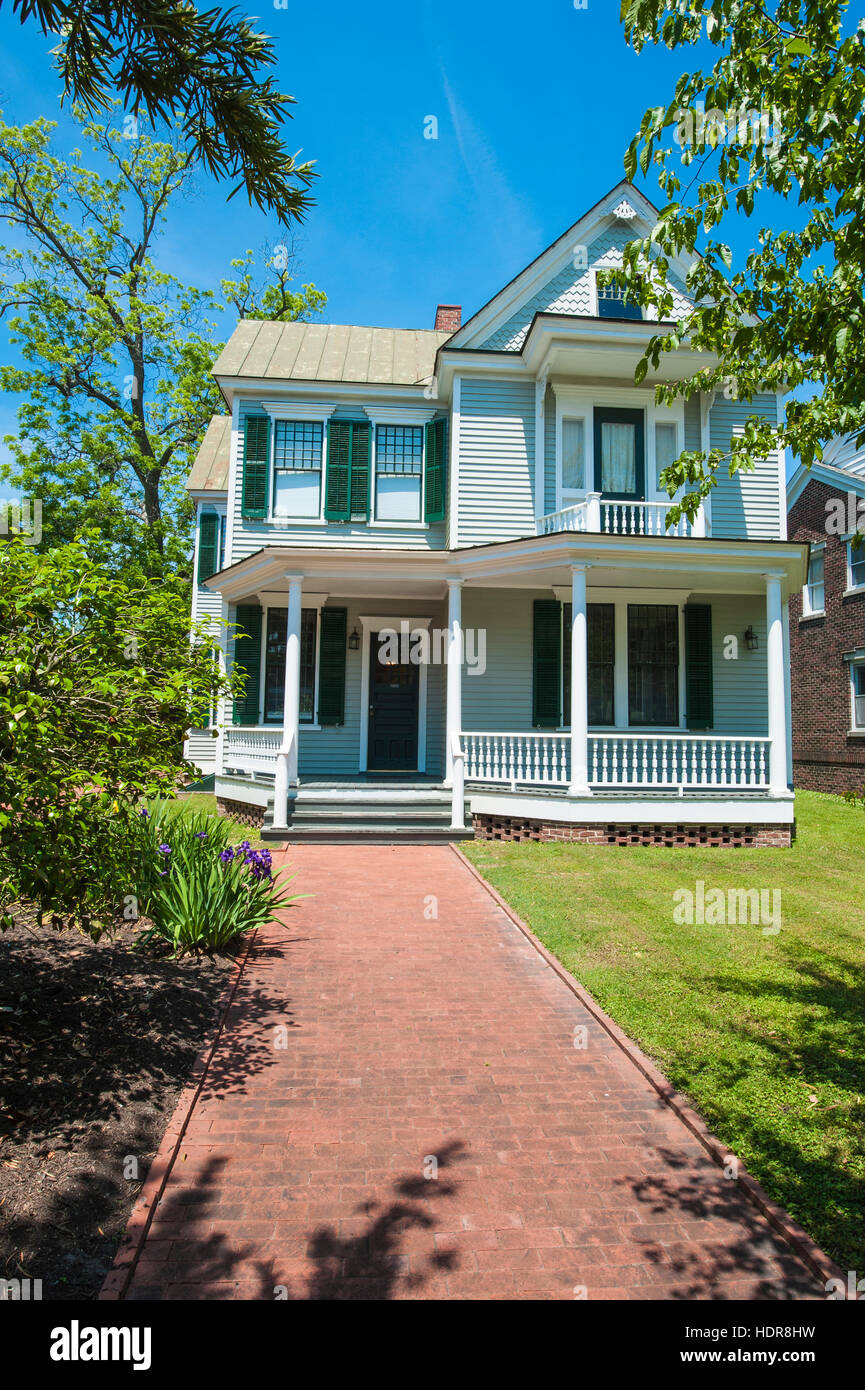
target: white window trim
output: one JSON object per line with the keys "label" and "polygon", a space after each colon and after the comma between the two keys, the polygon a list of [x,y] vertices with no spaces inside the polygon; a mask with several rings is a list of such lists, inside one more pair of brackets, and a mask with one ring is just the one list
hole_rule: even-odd
{"label": "white window trim", "polygon": [[[667,493],[658,491],[656,483],[655,423],[670,423],[676,426],[678,451],[684,447],[685,407],[684,400],[677,401],[671,408],[655,404],[654,391],[638,388],[586,388],[553,382],[556,405],[555,430],[556,512],[584,500],[587,492],[600,491],[600,479],[595,477],[594,440],[594,408],[641,409],[644,415],[645,471],[645,501],[665,501],[669,507],[674,504]],[[582,492],[572,491],[564,492],[562,486],[562,422],[564,418],[583,418],[585,435],[585,487]]]}
{"label": "white window trim", "polygon": [[[258,728],[273,729],[281,727],[281,722],[271,721],[265,722],[263,718],[265,693],[265,670],[268,615],[271,609],[287,608],[288,602],[287,595],[269,593],[257,595],[262,611],[262,626],[260,656],[260,669],[261,675],[259,693]],[[318,721],[319,717],[320,647],[321,635],[321,610],[329,596],[325,594],[308,594],[304,592],[301,598],[301,609],[314,609],[316,613],[316,639],[315,662],[314,707],[312,722],[300,721],[299,726],[300,731],[320,732],[323,727]]]}
{"label": "white window trim", "polygon": [[853,548],[852,541],[852,534],[845,539],[846,547],[846,580],[847,586],[845,590],[845,595],[858,594],[865,592],[865,583],[857,584],[853,584],[852,563],[852,552]]}
{"label": "white window trim", "polygon": [[865,737],[865,724],[857,725],[855,721],[855,705],[856,693],[854,673],[857,668],[865,668],[865,647],[845,654],[843,659],[847,662],[850,688],[850,727],[848,731],[848,736],[855,737]]}
{"label": "white window trim", "polygon": [[[369,722],[370,646],[369,636],[373,631],[388,630],[400,632],[402,623],[408,623],[410,634],[417,630],[428,630],[433,617],[413,617],[405,615],[361,615],[357,617],[362,629],[360,709],[359,772],[366,772],[368,763]],[[428,701],[428,664],[422,661],[419,666],[417,751],[418,773],[426,772]]]}
{"label": "white window trim", "polygon": [[[319,403],[280,403],[265,404],[264,408],[271,420],[268,466],[269,479],[268,496],[268,522],[276,526],[290,527],[299,526],[325,526],[326,461],[327,457],[327,423],[336,408],[336,404],[326,405]],[[319,499],[319,516],[306,516],[276,513],[274,508],[276,475],[275,460],[275,426],[278,421],[287,422],[317,422],[322,424]]]}
{"label": "white window trim", "polygon": [[[800,621],[820,617],[825,617],[825,570],[826,542],[812,544],[810,554],[822,553],[824,560],[824,578],[823,582],[824,592],[824,603],[821,609],[813,609],[810,605],[810,586],[808,576],[802,590],[802,616]],[[809,557],[809,575],[810,573],[810,555]]]}
{"label": "white window trim", "polygon": [[[633,592],[623,596],[620,589],[589,588],[587,592],[587,605],[604,603],[614,605],[614,631],[615,653],[614,676],[614,723],[610,725],[588,725],[589,734],[639,733],[654,734],[687,732],[685,703],[686,687],[684,610],[691,591],[663,590],[645,590],[640,592],[639,602],[651,605],[675,606],[678,610],[679,652],[678,691],[679,723],[675,726],[631,725],[628,721],[628,675],[627,608],[636,601]],[[571,588],[556,586],[553,592],[562,604],[572,602]],[[570,730],[569,713],[563,710],[561,731]],[[569,722],[563,722],[567,713]]]}
{"label": "white window trim", "polygon": [[[370,489],[371,493],[370,518],[368,524],[372,529],[409,530],[428,530],[430,525],[424,518],[424,503],[426,492],[427,442],[425,425],[438,414],[437,408],[388,407],[370,407],[365,409],[372,425]],[[405,520],[379,519],[376,513],[377,505],[377,429],[380,424],[410,427],[420,427],[422,431],[422,459],[419,504],[420,516],[418,520]]]}

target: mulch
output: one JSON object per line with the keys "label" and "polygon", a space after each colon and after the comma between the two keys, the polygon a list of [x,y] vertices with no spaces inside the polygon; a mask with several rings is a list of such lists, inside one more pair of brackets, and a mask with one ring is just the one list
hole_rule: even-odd
{"label": "mulch", "polygon": [[213,1023],[215,1009],[232,965],[231,956],[173,959],[162,948],[140,945],[141,930],[127,924],[96,942],[74,930],[59,931],[20,921],[0,937],[0,1277],[41,1279],[43,1300],[95,1299],[114,1257],[131,1211],[195,1058]]}

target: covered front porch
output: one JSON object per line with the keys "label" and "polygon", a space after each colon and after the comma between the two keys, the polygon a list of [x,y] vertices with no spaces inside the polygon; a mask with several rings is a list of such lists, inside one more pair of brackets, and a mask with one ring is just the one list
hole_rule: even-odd
{"label": "covered front porch", "polygon": [[401,783],[415,791],[419,780],[447,804],[449,829],[520,837],[537,825],[562,838],[596,838],[619,826],[788,827],[792,824],[786,600],[803,567],[803,547],[777,542],[720,542],[699,538],[556,535],[457,552],[358,552],[268,548],[209,581],[223,593],[225,623],[242,622],[254,598],[262,611],[256,699],[224,714],[217,752],[216,793],[223,801],[257,806],[276,832],[290,834],[295,811],[328,781],[332,798],[392,805]]}

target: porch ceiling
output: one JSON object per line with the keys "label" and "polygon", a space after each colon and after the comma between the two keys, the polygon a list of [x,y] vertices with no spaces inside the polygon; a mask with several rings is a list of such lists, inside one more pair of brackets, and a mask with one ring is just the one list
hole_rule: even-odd
{"label": "porch ceiling", "polygon": [[641,537],[563,534],[531,537],[454,551],[386,550],[374,551],[335,547],[265,547],[206,581],[206,586],[233,602],[266,590],[281,589],[289,575],[301,575],[310,591],[350,597],[438,600],[445,596],[448,579],[462,579],[466,586],[545,589],[570,584],[573,564],[587,565],[589,587],[684,590],[706,593],[764,593],[766,573],[778,574],[785,596],[801,587],[806,578],[808,546],[797,542],[727,540],[675,537]]}

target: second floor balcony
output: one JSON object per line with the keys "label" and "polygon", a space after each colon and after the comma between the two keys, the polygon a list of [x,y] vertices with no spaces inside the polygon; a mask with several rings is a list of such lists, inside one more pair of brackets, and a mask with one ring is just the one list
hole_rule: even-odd
{"label": "second floor balcony", "polygon": [[693,522],[684,516],[671,525],[667,526],[667,516],[672,504],[666,501],[606,500],[600,492],[589,492],[585,499],[539,518],[536,524],[537,534],[542,536],[565,532],[635,536],[659,536],[706,537],[711,533],[705,509],[702,504]]}

